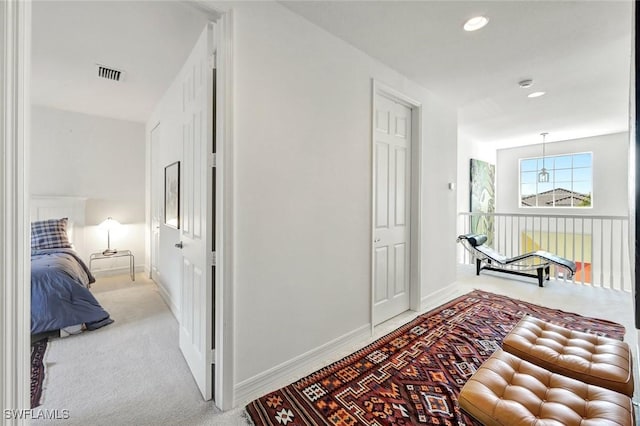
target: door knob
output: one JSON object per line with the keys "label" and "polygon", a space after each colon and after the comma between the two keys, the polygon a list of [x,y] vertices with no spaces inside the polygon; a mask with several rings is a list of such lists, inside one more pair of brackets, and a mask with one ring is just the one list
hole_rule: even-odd
{"label": "door knob", "polygon": [[380,242],[382,240],[380,238],[376,238],[374,241],[374,243]]}
{"label": "door knob", "polygon": [[181,240],[180,242],[175,244],[174,246],[177,248],[182,249],[183,247],[183,243]]}

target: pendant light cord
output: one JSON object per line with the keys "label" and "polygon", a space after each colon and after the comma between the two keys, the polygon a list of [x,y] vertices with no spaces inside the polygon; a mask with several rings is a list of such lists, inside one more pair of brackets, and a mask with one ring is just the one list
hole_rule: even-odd
{"label": "pendant light cord", "polygon": [[542,146],[543,150],[543,169],[545,169],[545,144],[547,132],[540,133],[543,138]]}

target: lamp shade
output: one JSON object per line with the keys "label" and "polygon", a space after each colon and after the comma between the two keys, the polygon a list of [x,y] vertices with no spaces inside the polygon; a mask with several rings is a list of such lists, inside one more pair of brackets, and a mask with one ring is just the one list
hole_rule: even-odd
{"label": "lamp shade", "polygon": [[549,182],[549,177],[550,175],[548,171],[544,168],[542,168],[538,175],[538,182],[542,183],[546,183]]}
{"label": "lamp shade", "polygon": [[105,231],[110,231],[115,229],[121,225],[119,222],[111,217],[108,217],[107,219],[102,222],[99,226],[99,228]]}

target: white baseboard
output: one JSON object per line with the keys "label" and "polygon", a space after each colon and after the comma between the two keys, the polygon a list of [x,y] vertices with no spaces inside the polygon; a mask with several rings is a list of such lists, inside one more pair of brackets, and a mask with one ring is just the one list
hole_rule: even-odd
{"label": "white baseboard", "polygon": [[[109,268],[103,269],[95,269],[90,272],[97,278],[100,277],[128,274],[131,272],[129,266],[122,266],[120,267]],[[134,268],[134,273],[144,272],[144,267],[141,265],[139,265]]]}
{"label": "white baseboard", "polygon": [[[354,340],[370,335],[371,329],[370,324],[361,327],[320,346],[239,383],[234,387],[236,405],[244,404],[265,394],[288,384],[312,372],[311,370],[318,361],[328,357],[332,354],[347,349],[352,345]],[[433,309],[459,296],[455,283],[450,284],[421,298],[421,311]]]}
{"label": "white baseboard", "polygon": [[176,319],[179,320],[180,316],[179,308],[175,304],[164,286],[161,281],[159,282],[152,280],[158,289],[160,295]]}
{"label": "white baseboard", "polygon": [[315,369],[318,362],[338,352],[348,349],[352,345],[354,340],[365,337],[370,336],[371,324],[366,324],[327,343],[311,350],[241,382],[235,385],[234,390],[235,395],[234,400],[236,405],[245,403],[260,397],[269,392],[284,386],[299,378],[311,373],[310,369]]}
{"label": "white baseboard", "polygon": [[455,282],[454,282],[440,289],[425,296],[421,300],[421,312],[427,311],[435,308],[451,300],[460,295]]}

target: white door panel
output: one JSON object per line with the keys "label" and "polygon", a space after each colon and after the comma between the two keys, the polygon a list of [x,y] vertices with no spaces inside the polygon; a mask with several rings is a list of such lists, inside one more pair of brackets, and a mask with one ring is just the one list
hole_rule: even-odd
{"label": "white door panel", "polygon": [[213,303],[212,268],[209,262],[209,255],[212,245],[212,230],[211,215],[206,213],[211,210],[213,194],[212,173],[207,164],[207,159],[213,148],[213,72],[208,60],[213,51],[212,34],[213,28],[210,24],[201,35],[186,63],[181,76],[183,84],[182,138],[181,195],[180,231],[182,246],[180,253],[182,257],[180,316],[180,348],[204,398],[208,400],[213,397],[212,383],[213,343]]}
{"label": "white door panel", "polygon": [[376,179],[378,186],[376,189],[376,229],[383,229],[387,228],[389,224],[388,219],[388,211],[389,207],[388,202],[389,166],[389,146],[384,143],[376,143]]}
{"label": "white door panel", "polygon": [[409,285],[410,275],[410,222],[411,143],[411,109],[380,95],[376,95],[375,130],[374,194],[375,198],[374,224],[374,324],[380,323],[409,309],[410,297]]}

